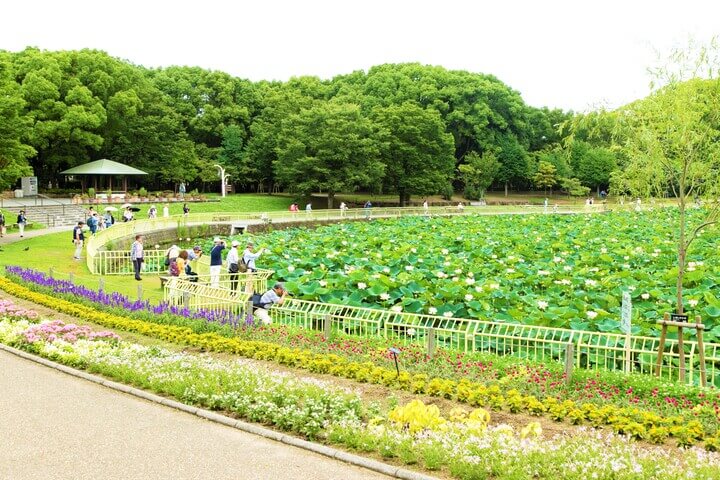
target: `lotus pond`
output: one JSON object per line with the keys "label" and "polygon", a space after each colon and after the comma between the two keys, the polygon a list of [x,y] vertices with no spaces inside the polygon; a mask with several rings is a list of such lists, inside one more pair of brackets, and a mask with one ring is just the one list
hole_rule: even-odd
{"label": "lotus pond", "polygon": [[[633,334],[647,334],[655,329],[655,321],[674,308],[677,247],[674,235],[678,212],[673,208],[654,211],[567,215],[511,215],[447,217],[413,217],[274,231],[254,238],[256,244],[270,249],[258,262],[259,267],[275,269],[277,278],[301,299],[467,318],[487,319],[584,330],[618,331],[622,291],[631,291],[634,313]],[[692,244],[685,280],[685,310],[701,316],[709,330],[710,341],[720,340],[720,244],[716,230],[708,229]],[[701,211],[691,211],[690,222],[700,220]]]}

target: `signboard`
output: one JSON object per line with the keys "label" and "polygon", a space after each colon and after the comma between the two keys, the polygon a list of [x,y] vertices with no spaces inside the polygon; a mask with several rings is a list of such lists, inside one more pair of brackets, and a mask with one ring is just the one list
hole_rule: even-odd
{"label": "signboard", "polygon": [[630,293],[626,291],[627,292],[623,292],[622,304],[621,315],[621,323],[620,328],[625,334],[630,334],[631,330],[632,307],[632,303]]}
{"label": "signboard", "polygon": [[33,196],[38,195],[38,184],[37,177],[22,177],[21,182],[22,191],[24,196]]}
{"label": "signboard", "polygon": [[670,314],[670,320],[674,322],[680,322],[687,323],[689,318],[690,317],[686,314]]}

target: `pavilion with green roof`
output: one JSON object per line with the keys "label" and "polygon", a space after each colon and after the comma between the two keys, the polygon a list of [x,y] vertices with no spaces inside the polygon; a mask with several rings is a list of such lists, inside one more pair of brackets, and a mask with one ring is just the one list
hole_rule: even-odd
{"label": "pavilion with green roof", "polygon": [[[108,177],[108,190],[113,190],[113,176],[123,176],[123,191],[127,193],[127,176],[132,175],[147,175],[147,173],[135,168],[113,161],[106,159],[101,159],[71,168],[60,173],[63,175],[74,176],[94,176],[94,188],[98,192],[98,177]],[[85,189],[85,179],[81,179],[83,192]]]}

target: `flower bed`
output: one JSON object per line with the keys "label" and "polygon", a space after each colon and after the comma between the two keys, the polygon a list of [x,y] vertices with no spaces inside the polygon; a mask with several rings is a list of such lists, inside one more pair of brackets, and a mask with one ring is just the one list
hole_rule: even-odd
{"label": "flower bed", "polygon": [[228,338],[212,333],[194,333],[190,328],[154,324],[99,312],[93,309],[34,292],[0,277],[0,287],[9,293],[104,326],[135,332],[176,343],[195,346],[209,351],[226,352],[252,358],[277,361],[282,364],[319,373],[326,373],[359,381],[380,384],[413,392],[454,399],[472,406],[489,406],[494,409],[548,416],[560,421],[597,426],[607,425],[618,432],[660,443],[671,437],[682,447],[704,440],[708,449],[714,449],[720,441],[717,431],[718,418],[712,407],[704,406],[685,415],[666,416],[634,406],[600,405],[547,396],[543,397],[523,393],[516,388],[510,388],[501,380],[491,385],[465,379],[455,380],[402,371],[399,375],[392,369],[376,365],[369,361],[363,362],[349,360],[337,354],[316,353],[306,349],[290,348],[267,342]]}
{"label": "flower bed", "polygon": [[[430,470],[443,470],[460,479],[496,478],[501,479],[538,478],[575,480],[589,478],[612,479],[715,479],[720,468],[720,456],[692,448],[679,457],[663,450],[637,446],[616,435],[582,430],[573,435],[559,435],[549,439],[542,438],[540,424],[532,422],[518,432],[508,425],[490,425],[490,415],[482,409],[472,410],[454,409],[447,418],[442,417],[437,408],[415,401],[386,412],[378,412],[371,418],[357,395],[338,389],[327,383],[258,371],[256,365],[249,366],[240,361],[222,361],[205,356],[173,352],[156,347],[146,347],[117,340],[112,341],[80,339],[70,342],[60,338],[50,341],[50,336],[29,341],[27,333],[33,327],[28,320],[0,315],[0,342],[8,342],[63,363],[83,366],[91,371],[175,397],[184,402],[235,413],[251,420],[265,422],[283,429],[364,452],[376,452],[383,456]],[[60,329],[67,326],[54,323]]]}

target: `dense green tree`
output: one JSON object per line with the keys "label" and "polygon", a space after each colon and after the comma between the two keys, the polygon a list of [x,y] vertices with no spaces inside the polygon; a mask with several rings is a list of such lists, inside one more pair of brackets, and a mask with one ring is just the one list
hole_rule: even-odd
{"label": "dense green tree", "polygon": [[506,197],[508,194],[510,184],[517,185],[527,181],[530,175],[530,166],[529,157],[526,151],[515,137],[511,135],[504,135],[497,140],[497,157],[501,165],[497,178],[504,186]]}
{"label": "dense green tree", "polygon": [[471,152],[465,156],[464,161],[459,167],[461,178],[465,185],[464,194],[465,198],[472,200],[478,200],[483,198],[488,187],[492,184],[501,168],[501,164],[492,152],[486,152],[481,156],[475,152]]}
{"label": "dense green tree", "polygon": [[430,195],[442,193],[450,183],[454,174],[455,160],[453,155],[454,147],[452,136],[445,132],[444,125],[438,112],[432,109],[424,109],[412,103],[405,103],[401,105],[377,108],[372,111],[372,118],[378,130],[375,136],[380,148],[380,159],[385,165],[384,185],[399,195],[400,206],[404,206],[409,202],[411,195]]}
{"label": "dense green tree", "polygon": [[0,52],[0,189],[6,189],[12,187],[21,176],[29,176],[34,172],[26,160],[35,153],[33,148],[23,143],[22,139],[29,134],[30,119],[22,116],[24,102],[20,94],[20,88],[13,78],[11,61],[8,55]]}
{"label": "dense green tree", "polygon": [[353,191],[360,187],[368,187],[379,184],[384,174],[384,165],[379,159],[379,149],[373,137],[373,125],[371,121],[363,117],[358,106],[350,104],[322,103],[314,107],[288,117],[282,124],[282,129],[278,138],[277,159],[274,163],[275,177],[292,191],[304,194],[315,192],[327,192],[328,207],[332,209],[335,193]]}
{"label": "dense green tree", "polygon": [[546,190],[550,189],[551,195],[553,186],[557,183],[557,168],[551,163],[543,161],[540,161],[537,171],[533,177],[533,181],[536,187]]}

